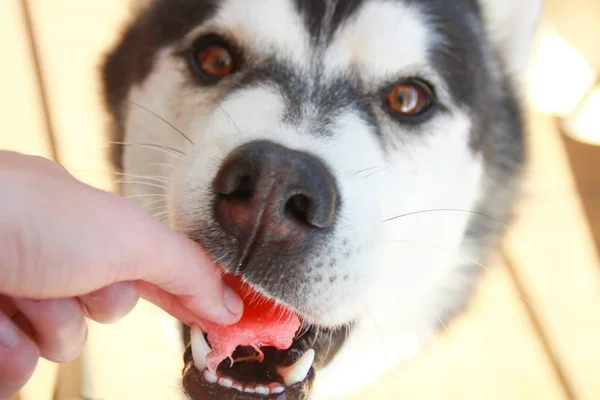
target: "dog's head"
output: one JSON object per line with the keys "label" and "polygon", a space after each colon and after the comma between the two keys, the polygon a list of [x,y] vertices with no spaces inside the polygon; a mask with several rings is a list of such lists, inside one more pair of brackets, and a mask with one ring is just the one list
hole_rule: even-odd
{"label": "dog's head", "polygon": [[[412,351],[448,312],[460,305],[479,258],[502,226],[522,156],[522,131],[519,110],[514,97],[515,73],[522,70],[539,5],[467,0],[335,0],[155,0],[133,22],[103,68],[107,102],[115,122],[114,162],[124,173],[123,193],[204,246],[226,271],[243,276],[254,288],[294,309],[311,329],[294,344],[299,354],[313,346],[317,352],[316,366],[326,365],[340,348],[352,349],[352,357],[374,367],[354,372],[352,382],[339,382],[346,388],[367,380]],[[214,392],[218,386],[197,377],[205,389],[185,388],[193,396]],[[364,343],[374,328],[377,343]],[[234,393],[236,389],[220,387],[221,393]]]}

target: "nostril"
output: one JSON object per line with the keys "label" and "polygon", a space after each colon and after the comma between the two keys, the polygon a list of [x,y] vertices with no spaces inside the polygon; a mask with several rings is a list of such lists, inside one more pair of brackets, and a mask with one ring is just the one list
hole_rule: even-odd
{"label": "nostril", "polygon": [[285,206],[286,213],[291,216],[295,219],[299,221],[307,224],[312,225],[309,219],[309,214],[311,207],[311,201],[306,195],[300,194],[296,194],[290,198],[287,202]]}
{"label": "nostril", "polygon": [[214,188],[217,193],[222,196],[233,199],[248,200],[251,196],[253,192],[253,179],[247,172],[233,169],[222,171],[218,175],[214,182]]}
{"label": "nostril", "polygon": [[248,200],[252,196],[253,188],[252,181],[249,175],[239,175],[236,180],[235,185],[232,185],[232,189],[227,193],[222,193],[223,195],[227,195],[227,197],[239,200]]}

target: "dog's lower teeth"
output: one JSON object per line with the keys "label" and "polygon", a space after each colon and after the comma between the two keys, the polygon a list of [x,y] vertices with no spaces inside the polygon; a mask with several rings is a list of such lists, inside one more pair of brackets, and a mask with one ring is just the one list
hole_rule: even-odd
{"label": "dog's lower teeth", "polygon": [[210,383],[217,383],[219,379],[216,374],[213,373],[208,370],[204,370],[204,371],[203,375],[205,380]]}
{"label": "dog's lower teeth", "polygon": [[270,392],[268,388],[263,386],[257,386],[255,389],[255,391],[256,393],[261,394],[268,395]]}
{"label": "dog's lower teeth", "polygon": [[237,390],[241,392],[242,392],[244,388],[243,387],[242,385],[238,384],[234,384],[232,387]]}
{"label": "dog's lower teeth", "polygon": [[227,378],[221,378],[218,380],[218,384],[222,386],[227,388],[231,388],[233,385],[233,381]]}
{"label": "dog's lower teeth", "polygon": [[[200,371],[202,371],[204,379],[209,383],[216,383],[226,388],[232,388],[238,391],[248,393],[255,393],[264,395],[284,393],[285,387],[279,384],[273,383],[269,387],[261,386],[252,387],[248,386],[245,387],[231,379],[226,377],[219,377],[214,373],[206,369],[207,365],[206,358],[211,350],[207,343],[203,333],[198,326],[191,327],[191,349],[195,367]],[[314,361],[315,353],[313,349],[308,349],[300,358],[297,362],[290,366],[286,367],[278,367],[276,371],[283,379],[286,386],[291,386],[306,379],[308,373]]]}
{"label": "dog's lower teeth", "polygon": [[285,389],[283,386],[277,386],[273,388],[272,387],[270,391],[274,394],[283,393]]}
{"label": "dog's lower teeth", "polygon": [[201,371],[205,369],[207,365],[206,358],[208,354],[211,350],[206,341],[202,332],[199,327],[194,325],[191,329],[191,335],[190,340],[191,342],[192,354],[196,368]]}
{"label": "dog's lower teeth", "polygon": [[305,379],[314,361],[315,353],[313,349],[309,349],[309,350],[305,352],[297,362],[292,365],[288,367],[278,367],[277,371],[284,380],[286,386],[290,386],[296,383],[301,382]]}

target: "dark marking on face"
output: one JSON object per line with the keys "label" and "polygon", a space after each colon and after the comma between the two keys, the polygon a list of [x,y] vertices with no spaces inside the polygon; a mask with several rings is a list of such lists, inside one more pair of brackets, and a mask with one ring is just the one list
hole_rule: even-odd
{"label": "dark marking on face", "polygon": [[332,16],[331,22],[331,27],[329,41],[333,36],[334,34],[339,28],[342,24],[353,17],[359,9],[361,5],[366,1],[364,0],[342,0],[338,1]]}
{"label": "dark marking on face", "polygon": [[320,81],[318,76],[291,66],[284,61],[271,58],[259,66],[245,71],[242,78],[230,89],[228,96],[233,96],[240,90],[253,87],[265,86],[274,88],[283,98],[285,103],[283,120],[293,126],[308,121],[308,133],[318,137],[332,135],[334,120],[345,112],[351,112],[359,116],[370,129],[379,135],[379,130],[376,118],[369,100],[363,94],[360,87],[347,77],[340,77],[336,79],[328,79],[327,82]]}
{"label": "dark marking on face", "polygon": [[[161,48],[180,39],[193,28],[213,16],[217,9],[216,2],[204,0],[193,1],[189,0],[155,0],[135,21],[125,32],[123,37],[117,47],[107,54],[101,73],[104,84],[104,94],[105,102],[115,121],[111,140],[121,142],[123,138],[124,101],[127,97],[131,87],[144,81],[151,72],[156,52]],[[112,160],[118,170],[122,170],[122,146],[113,146]]]}
{"label": "dark marking on face", "polygon": [[323,23],[327,10],[327,5],[325,1],[321,0],[294,0],[294,3],[298,12],[304,19],[305,26],[311,37],[311,41],[315,44],[320,40],[321,34],[324,27]]}

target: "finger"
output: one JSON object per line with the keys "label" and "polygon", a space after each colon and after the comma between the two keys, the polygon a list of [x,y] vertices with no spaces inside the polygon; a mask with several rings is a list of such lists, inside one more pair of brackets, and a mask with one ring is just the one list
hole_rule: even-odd
{"label": "finger", "polygon": [[0,152],[0,185],[3,189],[3,205],[0,209],[0,249],[0,265],[16,265],[16,269],[0,270],[0,291],[14,297],[37,298],[81,296],[120,281],[145,280],[174,295],[181,297],[193,313],[219,323],[232,323],[240,319],[243,303],[239,297],[225,288],[221,277],[222,271],[200,246],[182,235],[176,234],[129,202],[113,194],[99,190],[78,181],[62,169],[49,166],[48,161],[12,153]]}
{"label": "finger", "polygon": [[82,306],[85,316],[98,322],[108,324],[116,322],[132,311],[138,302],[139,296],[136,285],[133,281],[116,283],[87,295],[83,295],[78,298]]}
{"label": "finger", "polygon": [[18,314],[20,312],[19,311],[16,307],[10,297],[4,296],[0,294],[0,313],[2,313],[10,318],[11,318]]}
{"label": "finger", "polygon": [[8,398],[20,390],[31,377],[36,367],[39,356],[39,350],[35,344],[26,334],[19,330],[15,323],[4,313],[0,312],[0,361],[0,395],[0,399]]}
{"label": "finger", "polygon": [[[179,234],[171,235],[164,238],[165,248],[171,249],[181,260],[172,265],[167,257],[162,262],[141,261],[149,267],[144,269],[144,273],[139,275],[137,279],[147,281],[167,292],[176,296],[180,299],[180,303],[198,317],[224,324],[230,324],[239,320],[243,311],[243,303],[240,297],[230,288],[223,283],[222,277],[223,273],[197,244]],[[163,268],[168,264],[170,268]]]}
{"label": "finger", "polygon": [[43,357],[53,362],[62,363],[71,361],[77,357],[84,345],[87,338],[87,328],[81,307],[77,301],[72,299],[41,300],[13,299],[15,305],[31,325],[33,332],[33,337]]}
{"label": "finger", "polygon": [[138,291],[141,297],[159,307],[186,325],[191,326],[194,324],[204,325],[199,320],[197,316],[190,311],[182,302],[178,297],[166,292],[158,287],[146,282],[140,281],[138,284]]}

